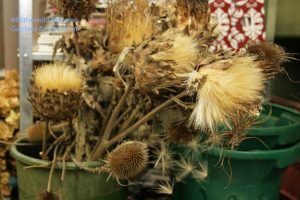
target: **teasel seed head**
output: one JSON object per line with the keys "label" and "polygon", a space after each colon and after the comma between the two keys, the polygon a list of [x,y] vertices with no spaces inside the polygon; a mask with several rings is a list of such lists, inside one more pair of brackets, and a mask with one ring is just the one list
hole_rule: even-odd
{"label": "teasel seed head", "polygon": [[124,142],[118,146],[111,152],[108,155],[105,168],[106,167],[107,168],[110,175],[118,180],[121,179],[127,179],[135,177],[139,175],[147,166],[149,157],[147,145],[141,142],[131,141],[126,141],[128,142]]}
{"label": "teasel seed head", "polygon": [[28,140],[31,142],[42,142],[43,138],[43,134],[45,133],[45,129],[46,125],[45,122],[37,122],[39,123],[35,123],[29,126],[26,131]]}
{"label": "teasel seed head", "polygon": [[35,113],[42,117],[59,120],[68,118],[73,116],[77,112],[81,102],[81,91],[83,83],[83,79],[80,72],[64,64],[56,63],[45,65],[39,68],[34,71],[30,81],[29,94],[29,101],[31,102],[34,113]]}

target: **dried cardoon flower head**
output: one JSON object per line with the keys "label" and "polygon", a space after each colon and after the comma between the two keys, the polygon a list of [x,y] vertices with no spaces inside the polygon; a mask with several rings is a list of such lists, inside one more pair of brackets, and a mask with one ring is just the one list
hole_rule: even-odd
{"label": "dried cardoon flower head", "polygon": [[147,0],[117,0],[109,2],[106,10],[107,14],[106,31],[109,37],[108,40],[108,47],[111,52],[118,53],[122,51],[126,47],[130,47],[139,44],[151,36],[154,32],[154,23],[153,18],[150,14]]}
{"label": "dried cardoon flower head", "polygon": [[194,109],[190,117],[189,123],[195,128],[205,131],[210,130],[214,132],[219,125],[227,125],[229,128],[231,120],[237,117],[237,113],[243,112],[247,113],[249,109],[260,105],[264,88],[264,84],[266,79],[263,71],[253,57],[245,56],[234,56],[230,58],[216,61],[199,69],[199,71],[195,71],[189,75],[188,82],[187,80],[188,87],[197,92],[197,101]]}
{"label": "dried cardoon flower head", "polygon": [[31,125],[31,126],[28,127],[26,131],[28,139],[31,142],[41,142],[43,140],[43,136],[45,132],[46,125],[45,122],[39,122],[41,123],[36,123]]}
{"label": "dried cardoon flower head", "polygon": [[110,174],[110,176],[112,176],[118,180],[121,179],[128,179],[134,177],[135,177],[141,173],[146,167],[148,162],[148,150],[147,145],[141,142],[131,141],[126,141],[128,142],[124,142],[118,146],[111,152],[108,155],[105,168],[107,168],[107,169]]}
{"label": "dried cardoon flower head", "polygon": [[192,71],[199,55],[199,42],[192,38],[172,30],[165,32],[157,37],[155,37],[143,48],[137,50],[135,56],[136,63],[135,64],[134,74],[136,79],[137,88],[147,93],[153,93],[158,94],[162,91],[170,91],[170,88],[178,87],[182,87],[183,78],[181,75]]}
{"label": "dried cardoon flower head", "polygon": [[29,92],[29,100],[32,105],[33,111],[39,115],[46,118],[59,120],[61,119],[65,119],[74,115],[78,109],[80,105],[81,99],[81,89],[83,84],[83,80],[81,75],[79,71],[64,64],[54,63],[56,64],[51,64],[45,65],[35,70],[31,78]]}
{"label": "dried cardoon flower head", "polygon": [[98,0],[50,0],[49,3],[57,8],[59,15],[63,16],[65,18],[79,19],[80,20],[88,17],[95,9],[95,5],[97,1]]}

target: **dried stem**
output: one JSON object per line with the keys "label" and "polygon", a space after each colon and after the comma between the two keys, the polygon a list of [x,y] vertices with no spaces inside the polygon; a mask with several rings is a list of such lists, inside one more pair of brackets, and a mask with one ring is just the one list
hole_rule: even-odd
{"label": "dried stem", "polygon": [[72,144],[67,147],[65,152],[62,158],[62,168],[61,181],[63,181],[65,176],[66,166],[65,168],[66,164],[66,159],[67,157],[70,153],[72,149],[75,145],[75,141],[73,142],[72,143]]}
{"label": "dried stem", "polygon": [[47,192],[50,193],[51,193],[51,187],[52,179],[55,167],[57,157],[57,153],[58,145],[57,145],[54,150],[53,159],[50,172],[48,180]]}
{"label": "dried stem", "polygon": [[129,117],[126,121],[127,122],[124,122],[119,130],[119,133],[118,134],[130,126],[130,125],[133,120],[137,115],[141,106],[142,105],[138,105],[131,113]]}
{"label": "dried stem", "polygon": [[45,155],[47,156],[54,147],[54,146],[58,145],[58,143],[64,140],[65,136],[65,134],[63,134],[59,136],[51,145],[47,150]]}
{"label": "dried stem", "polygon": [[102,149],[106,147],[106,142],[109,138],[112,131],[114,127],[113,125],[115,121],[116,121],[119,114],[125,103],[127,98],[130,93],[133,86],[133,82],[131,82],[126,89],[123,95],[113,111],[107,124],[103,135],[101,139],[101,142],[99,146],[96,146],[96,148],[92,155],[92,160],[96,159],[99,154],[100,149]]}
{"label": "dried stem", "polygon": [[78,43],[78,37],[77,26],[76,22],[73,22],[73,26],[74,30],[75,42],[74,40],[75,44],[76,54],[77,56],[81,57],[81,55]]}
{"label": "dried stem", "polygon": [[94,155],[93,159],[94,158],[100,157],[104,152],[106,147],[110,146],[116,143],[124,138],[128,135],[130,134],[140,126],[150,120],[153,116],[166,107],[170,105],[174,102],[174,98],[181,98],[187,95],[187,92],[185,91],[179,94],[174,97],[172,97],[160,105],[155,108],[150,112],[134,124],[122,132],[118,134],[106,143],[104,141],[104,145],[100,146],[99,147]]}
{"label": "dried stem", "polygon": [[45,130],[43,134],[42,150],[41,155],[41,156],[43,160],[47,160],[46,147],[47,149],[47,137],[49,133],[49,120],[47,117],[45,120]]}

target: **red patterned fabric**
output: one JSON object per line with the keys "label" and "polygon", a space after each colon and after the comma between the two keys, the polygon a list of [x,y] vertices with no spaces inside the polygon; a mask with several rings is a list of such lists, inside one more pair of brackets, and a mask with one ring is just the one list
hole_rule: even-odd
{"label": "red patterned fabric", "polygon": [[225,49],[234,49],[238,50],[242,48],[250,41],[265,41],[265,26],[264,21],[265,17],[264,0],[209,0],[212,15],[218,22],[217,30],[219,33],[219,37],[212,43],[211,50],[214,51],[222,48]]}

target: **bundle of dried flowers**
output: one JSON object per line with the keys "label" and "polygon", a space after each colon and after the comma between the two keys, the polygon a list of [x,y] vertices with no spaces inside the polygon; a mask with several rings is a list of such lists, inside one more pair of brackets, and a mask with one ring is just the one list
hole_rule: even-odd
{"label": "bundle of dried flowers", "polygon": [[19,111],[19,89],[18,72],[15,70],[6,70],[4,79],[0,81],[0,167],[0,199],[6,198],[10,196],[11,189],[9,185],[9,180],[12,169],[8,169],[7,165],[10,165],[11,160],[8,155],[9,148],[6,144],[14,140],[19,127],[19,116],[20,118]]}
{"label": "bundle of dried flowers", "polygon": [[[270,43],[250,44],[245,52],[225,51],[209,52],[210,41],[215,35],[216,24],[211,20],[207,0],[175,0],[170,3],[148,4],[147,0],[138,0],[130,1],[116,0],[108,3],[107,13],[107,22],[103,31],[95,30],[91,27],[85,27],[80,31],[67,35],[61,40],[59,45],[68,56],[67,62],[70,66],[58,64],[43,66],[35,71],[32,78],[32,86],[30,90],[30,98],[34,111],[43,117],[51,119],[62,119],[69,118],[69,134],[55,135],[55,142],[42,152],[46,155],[52,149],[58,147],[63,154],[57,154],[57,160],[65,161],[70,158],[81,167],[80,161],[104,159],[106,164],[95,169],[84,169],[96,172],[107,172],[116,179],[132,179],[142,173],[152,161],[149,157],[149,152],[158,158],[153,163],[154,167],[160,168],[164,175],[171,169],[177,169],[176,178],[179,181],[190,175],[201,181],[207,176],[207,170],[203,161],[194,162],[185,158],[177,158],[171,152],[170,143],[187,144],[190,154],[195,156],[210,147],[235,148],[244,137],[245,130],[253,125],[260,112],[266,83],[280,71],[280,66],[288,57],[282,48]],[[159,187],[169,193],[169,187],[173,184],[169,183]],[[43,72],[53,75],[50,82],[43,76]],[[49,129],[47,125],[43,140],[47,140]],[[227,129],[219,133],[220,127]],[[81,96],[83,100],[80,107]]]}

